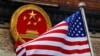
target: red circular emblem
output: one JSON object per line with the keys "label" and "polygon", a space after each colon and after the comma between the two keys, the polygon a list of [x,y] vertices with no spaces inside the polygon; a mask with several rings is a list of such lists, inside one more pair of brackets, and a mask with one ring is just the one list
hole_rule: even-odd
{"label": "red circular emblem", "polygon": [[26,5],[22,6],[15,11],[11,19],[11,28],[10,29],[13,37],[16,42],[18,39],[22,39],[24,42],[24,39],[33,39],[40,35],[41,34],[45,32],[49,29],[51,28],[51,24],[50,19],[46,12],[41,8],[38,6],[31,4]]}

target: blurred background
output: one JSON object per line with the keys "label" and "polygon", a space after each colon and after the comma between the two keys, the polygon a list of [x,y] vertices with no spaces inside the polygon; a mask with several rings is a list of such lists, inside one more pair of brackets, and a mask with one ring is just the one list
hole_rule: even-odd
{"label": "blurred background", "polygon": [[[100,43],[100,0],[0,0],[0,54],[3,54],[0,56],[15,56],[14,44],[9,28],[10,30],[10,24],[11,18],[12,16],[15,11],[16,10],[21,6],[25,5],[26,4],[34,4],[39,6],[45,10],[49,16],[51,21],[52,25],[53,26],[61,21],[72,14],[74,12],[79,9],[78,4],[81,2],[83,2],[87,5],[83,8],[85,9],[86,18],[89,29],[90,34],[93,48],[95,56],[100,56],[100,47],[99,49]],[[8,54],[5,54],[6,53]]]}

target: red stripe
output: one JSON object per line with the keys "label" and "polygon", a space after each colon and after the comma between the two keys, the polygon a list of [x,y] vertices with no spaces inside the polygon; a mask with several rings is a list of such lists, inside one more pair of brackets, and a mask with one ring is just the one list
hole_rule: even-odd
{"label": "red stripe", "polygon": [[[22,55],[22,56],[26,56],[26,53],[25,53],[23,54]],[[18,55],[17,53],[16,56]]]}
{"label": "red stripe", "polygon": [[26,56],[26,51],[25,53],[21,56]]}
{"label": "red stripe", "polygon": [[[27,50],[32,50],[36,49],[47,50],[57,51],[65,54],[72,54],[76,53],[80,54],[88,52],[90,52],[90,49],[89,48],[80,50],[76,49],[72,50],[66,50],[56,46],[52,46],[44,45],[29,45],[31,46],[27,46]],[[49,52],[48,51],[48,53],[49,53]]]}
{"label": "red stripe", "polygon": [[56,29],[56,30],[51,31],[44,34],[43,35],[51,33],[61,33],[66,34],[67,32],[67,30],[60,29]]}
{"label": "red stripe", "polygon": [[[25,48],[21,48],[20,50],[16,52],[16,56],[17,55]],[[26,56],[26,52],[22,54],[22,56]]]}
{"label": "red stripe", "polygon": [[21,52],[19,51],[21,51],[25,48],[22,48],[15,53],[17,54]]}
{"label": "red stripe", "polygon": [[34,41],[54,41],[63,43],[63,44],[72,46],[77,45],[83,45],[88,44],[88,41],[82,41],[70,42],[62,38],[54,37],[43,37],[45,38],[41,38]]}
{"label": "red stripe", "polygon": [[34,54],[30,55],[27,56],[52,56],[54,55],[42,54]]}
{"label": "red stripe", "polygon": [[53,27],[54,28],[61,26],[67,26],[69,25],[65,22],[66,23],[59,24]]}

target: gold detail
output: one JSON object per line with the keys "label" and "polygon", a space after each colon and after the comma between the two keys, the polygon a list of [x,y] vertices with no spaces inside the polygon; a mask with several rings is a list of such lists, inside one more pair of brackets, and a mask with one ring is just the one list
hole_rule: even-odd
{"label": "gold detail", "polygon": [[24,16],[23,19],[26,20],[26,16]]}
{"label": "gold detail", "polygon": [[39,22],[43,19],[39,18],[38,21]]}
{"label": "gold detail", "polygon": [[32,31],[33,30],[28,30],[27,29],[26,34],[36,34],[34,35],[39,34],[36,30]]}
{"label": "gold detail", "polygon": [[[18,8],[14,13],[11,18],[10,24],[11,23],[10,27],[10,31],[12,36],[16,43],[16,40],[17,42],[19,38],[23,40],[24,40],[23,37],[24,39],[26,35],[26,38],[30,38],[28,36],[29,34],[20,34],[18,33],[16,25],[17,25],[18,19],[19,17],[24,11],[29,10],[33,10],[37,11],[41,13],[41,16],[42,14],[45,20],[47,25],[45,26],[47,26],[47,30],[51,28],[52,27],[50,19],[47,13],[40,7],[36,5],[32,4],[26,4],[28,5],[24,5]],[[31,39],[34,39],[36,35],[35,36],[32,34],[29,35],[31,35]],[[31,17],[30,16],[30,18],[31,18]]]}
{"label": "gold detail", "polygon": [[33,30],[28,30],[27,29],[26,34],[20,34],[20,37],[23,38],[27,38],[28,36],[29,39],[33,39],[39,36],[39,34],[36,30],[32,31]]}
{"label": "gold detail", "polygon": [[28,37],[33,38],[34,36],[34,38],[38,36],[39,34],[36,30],[32,31],[33,30],[27,30],[25,35],[24,37],[25,39],[25,36]]}
{"label": "gold detail", "polygon": [[18,37],[18,39],[22,42],[20,43],[25,43],[26,41],[21,38],[21,36]]}
{"label": "gold detail", "polygon": [[33,25],[36,26],[37,24],[37,22],[34,22]]}
{"label": "gold detail", "polygon": [[31,24],[30,20],[27,25],[30,25]]}
{"label": "gold detail", "polygon": [[29,13],[30,17],[31,20],[32,18],[35,19],[35,15],[37,15],[32,11],[33,12]]}

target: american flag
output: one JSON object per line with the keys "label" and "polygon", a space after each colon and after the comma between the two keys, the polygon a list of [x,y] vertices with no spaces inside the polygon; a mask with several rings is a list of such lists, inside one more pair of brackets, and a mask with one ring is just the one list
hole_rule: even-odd
{"label": "american flag", "polygon": [[91,56],[90,51],[89,45],[87,37],[87,34],[85,29],[86,29],[84,25],[81,13],[81,11],[79,10],[64,20],[59,23],[50,30],[44,33],[37,38],[26,43],[19,46],[16,50],[16,52],[17,56]]}

